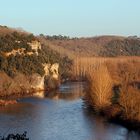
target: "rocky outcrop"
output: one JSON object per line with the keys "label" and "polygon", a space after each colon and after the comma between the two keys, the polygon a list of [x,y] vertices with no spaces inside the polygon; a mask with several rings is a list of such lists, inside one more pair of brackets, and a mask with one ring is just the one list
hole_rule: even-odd
{"label": "rocky outcrop", "polygon": [[16,50],[15,49],[10,52],[7,52],[3,54],[7,57],[8,57],[12,55],[16,56],[17,54],[22,55],[24,55],[24,51],[27,50],[25,48],[21,48]]}
{"label": "rocky outcrop", "polygon": [[58,79],[59,75],[59,71],[58,73],[59,68],[59,64],[57,63],[53,63],[55,64],[50,65],[52,64],[43,64],[45,73],[45,76],[51,75],[54,79]]}
{"label": "rocky outcrop", "polygon": [[37,56],[38,54],[38,50],[40,49],[41,51],[41,43],[38,41],[33,41],[28,43],[27,43],[30,47],[31,45],[31,49],[36,53]]}
{"label": "rocky outcrop", "polygon": [[[59,70],[59,65],[60,64],[56,63],[52,65],[48,65],[48,64],[44,67],[45,73],[44,81],[45,83],[45,87],[47,87],[51,89],[56,89],[59,85],[59,75],[58,68]],[[49,75],[48,73],[49,71]]]}
{"label": "rocky outcrop", "polygon": [[[3,52],[3,54],[7,57],[11,56],[12,55],[16,56],[17,54],[22,55],[31,55],[35,54],[38,55],[38,50],[41,50],[41,43],[40,42],[36,40],[36,41],[29,42],[27,43],[31,48],[31,50],[30,51],[26,51],[26,49],[24,48],[13,49],[12,51],[8,52]],[[19,44],[22,42],[17,40],[15,42]]]}
{"label": "rocky outcrop", "polygon": [[52,78],[56,79],[57,81],[59,77],[58,68],[59,70],[59,65],[60,64],[56,63],[54,64],[50,67],[50,71],[52,74]]}
{"label": "rocky outcrop", "polygon": [[[31,81],[32,85],[31,83],[33,89],[35,89],[37,91],[47,90],[50,89],[48,90],[56,89],[59,85],[59,74],[58,70],[59,68],[59,64],[57,63],[53,64],[43,64],[45,73],[45,74],[42,78],[41,76],[36,74],[34,75],[33,76],[34,79],[32,83]],[[44,92],[37,92],[33,95],[40,97],[44,97]]]}
{"label": "rocky outcrop", "polygon": [[44,76],[42,77],[38,74],[34,74],[30,77],[30,81],[31,85],[30,83],[32,89],[37,90],[35,91],[44,90]]}
{"label": "rocky outcrop", "polygon": [[50,70],[51,64],[42,64],[44,68],[45,73],[45,77],[46,76],[50,75]]}
{"label": "rocky outcrop", "polygon": [[[16,96],[19,97],[23,95],[26,96],[26,95],[30,95],[30,93],[41,91],[43,91],[47,89],[55,89],[59,84],[59,75],[58,71],[59,67],[59,64],[55,63],[56,64],[44,64],[44,68],[45,72],[44,76],[40,76],[40,75],[36,73],[32,75],[29,76],[19,73],[18,72],[14,78],[9,77],[6,73],[2,72],[0,72],[0,96],[1,98],[6,97]],[[39,94],[35,94],[36,96],[40,96]],[[43,95],[42,93],[41,97]]]}
{"label": "rocky outcrop", "polygon": [[27,43],[31,46],[32,50],[38,51],[38,49],[41,49],[41,43],[39,41],[35,40],[36,41],[33,41],[29,43]]}

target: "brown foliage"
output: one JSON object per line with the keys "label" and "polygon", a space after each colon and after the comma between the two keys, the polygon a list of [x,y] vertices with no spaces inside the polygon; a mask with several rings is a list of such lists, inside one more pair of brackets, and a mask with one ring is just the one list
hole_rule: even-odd
{"label": "brown foliage", "polygon": [[102,110],[102,109],[111,105],[111,99],[113,95],[112,92],[113,82],[111,77],[105,64],[99,63],[99,64],[97,63],[93,69],[92,73],[89,73],[88,77],[89,83],[89,89],[86,96],[87,96],[87,98],[90,104],[91,105],[93,106],[95,110]]}
{"label": "brown foliage", "polygon": [[[89,73],[88,75],[89,87],[85,98],[90,105],[94,107],[95,110],[99,112],[101,111],[105,113],[108,117],[114,117],[121,113],[121,118],[125,120],[136,121],[140,121],[140,69],[140,58],[138,57],[123,57],[121,58],[103,58],[97,59],[92,58],[93,61],[88,61],[87,65],[84,65],[87,73]],[[117,95],[113,89],[114,86],[118,86],[118,97],[114,97]],[[113,102],[112,98],[116,98],[117,104]],[[84,70],[80,68],[82,64],[80,64],[79,71],[80,71]],[[82,72],[78,72],[79,76]],[[83,64],[86,64],[84,61],[83,62]],[[82,62],[81,60],[80,63]]]}
{"label": "brown foliage", "polygon": [[123,119],[131,120],[140,121],[140,101],[139,103],[140,99],[140,92],[139,90],[135,88],[130,86],[128,86],[124,87],[126,86],[122,87],[120,95],[119,103],[123,109],[123,113],[122,115]]}
{"label": "brown foliage", "polygon": [[82,57],[88,57],[103,56],[107,57],[108,56],[131,56],[133,55],[140,56],[140,42],[139,38],[133,38],[117,36],[95,36],[97,37],[85,38],[80,38],[62,39],[52,39],[40,37],[43,40],[54,50],[59,52],[59,53],[63,55],[67,55],[69,57],[77,57],[75,56]]}

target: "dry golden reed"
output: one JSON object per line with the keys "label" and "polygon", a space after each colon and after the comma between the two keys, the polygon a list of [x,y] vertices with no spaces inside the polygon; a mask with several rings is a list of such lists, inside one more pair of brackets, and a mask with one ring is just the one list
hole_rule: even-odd
{"label": "dry golden reed", "polygon": [[[121,58],[93,58],[89,59],[89,58],[83,61],[82,59],[77,61],[77,69],[75,74],[82,76],[83,76],[83,72],[85,76],[88,75],[87,77],[88,81],[88,89],[85,98],[89,105],[90,105],[98,112],[108,112],[107,108],[111,111],[113,111],[109,113],[115,114],[113,113],[114,109],[117,116],[121,111],[121,116],[119,116],[125,120],[136,121],[140,121],[140,68],[140,57],[125,57]],[[112,99],[114,98],[116,93],[115,94],[114,87],[117,86],[119,90],[118,89],[119,94],[118,92],[119,97],[116,99],[117,101],[114,105],[114,103]],[[116,105],[117,107],[118,114],[116,111]],[[82,66],[86,66],[83,69]]]}
{"label": "dry golden reed", "polygon": [[112,93],[113,82],[109,72],[106,65],[100,62],[100,63],[95,64],[93,68],[92,73],[91,71],[88,75],[89,85],[89,89],[87,93],[87,97],[89,101],[90,105],[92,105],[93,106],[95,110],[101,110],[106,107],[111,105],[111,99],[113,94]]}

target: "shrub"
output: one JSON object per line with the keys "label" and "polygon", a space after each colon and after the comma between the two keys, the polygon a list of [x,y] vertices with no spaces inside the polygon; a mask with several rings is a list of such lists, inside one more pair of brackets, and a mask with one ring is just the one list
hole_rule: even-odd
{"label": "shrub", "polygon": [[88,92],[86,96],[87,100],[88,100],[90,105],[93,106],[96,111],[98,110],[102,110],[103,108],[107,108],[106,107],[111,105],[111,100],[113,95],[112,91],[113,83],[112,79],[105,64],[99,63],[99,64],[97,63],[94,67],[92,72],[88,74],[89,87]]}

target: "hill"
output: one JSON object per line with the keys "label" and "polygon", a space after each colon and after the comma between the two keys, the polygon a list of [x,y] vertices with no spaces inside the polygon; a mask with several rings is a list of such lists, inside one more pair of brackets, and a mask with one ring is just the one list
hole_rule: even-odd
{"label": "hill", "polygon": [[44,41],[47,44],[54,50],[62,54],[66,54],[71,57],[78,56],[84,57],[103,56],[111,57],[114,56],[140,56],[140,39],[136,37],[130,37],[112,36],[103,36],[87,38],[72,38],[60,36],[40,36],[40,40]]}
{"label": "hill", "polygon": [[55,63],[59,63],[60,65],[60,69],[64,65],[66,61],[64,63],[64,61],[66,58],[61,57],[59,53],[51,49],[47,46],[38,40],[38,38],[34,36],[35,35],[29,33],[23,32],[6,27],[0,26],[0,71],[4,71],[5,72],[10,76],[13,76],[17,73],[15,72],[20,72],[24,74],[29,75],[35,73],[39,73],[37,74],[43,75],[44,73],[43,65],[41,64],[48,63],[52,64]]}
{"label": "hill", "polygon": [[59,76],[62,76],[67,75],[70,69],[71,64],[72,66],[72,61],[66,57],[62,56],[57,52],[53,50],[48,46],[39,41],[39,39],[35,36],[33,34],[20,31],[6,27],[0,26],[0,80],[0,97],[4,97],[14,96],[12,95],[20,96],[24,94],[27,95],[30,93],[35,92],[39,90],[43,90],[47,88],[56,88],[57,85],[58,87],[59,81]]}
{"label": "hill", "polygon": [[[96,56],[113,57],[118,56],[140,56],[140,39],[136,37],[107,36],[94,37],[90,38],[70,38],[66,36],[46,36],[42,35],[38,36],[34,36],[33,34],[25,32],[20,30],[9,28],[5,26],[0,26],[0,78],[1,76],[0,83],[0,96],[8,94],[9,96],[13,93],[25,92],[26,93],[32,90],[33,85],[36,85],[33,87],[38,87],[42,83],[44,83],[40,86],[44,88],[44,84],[49,85],[53,83],[48,80],[45,73],[49,73],[49,75],[58,74],[57,70],[51,71],[51,66],[55,64],[59,64],[59,73],[64,81],[69,78],[75,80],[78,76],[82,74],[86,71],[85,67],[89,68],[90,65],[90,68],[92,63],[92,59]],[[58,69],[58,65],[54,65],[57,67]],[[80,71],[81,68],[84,71]],[[86,64],[83,63],[86,62]]]}

